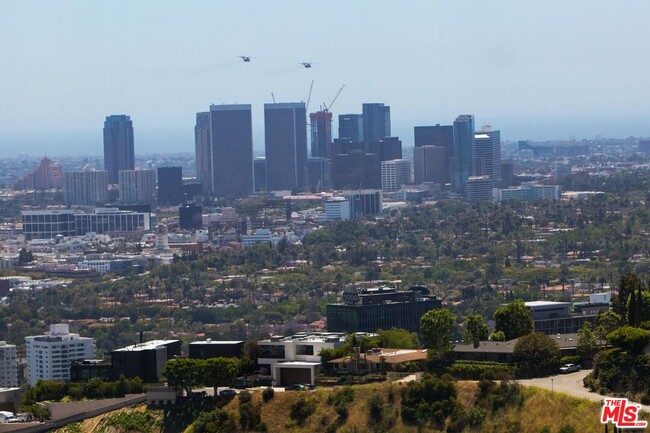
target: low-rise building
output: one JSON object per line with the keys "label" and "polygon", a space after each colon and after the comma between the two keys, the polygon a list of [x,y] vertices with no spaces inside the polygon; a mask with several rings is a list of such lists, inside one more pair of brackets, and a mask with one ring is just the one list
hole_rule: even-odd
{"label": "low-rise building", "polygon": [[244,341],[216,341],[208,339],[204,341],[197,341],[189,343],[189,357],[195,359],[205,359],[221,357],[232,358],[237,358],[242,356],[243,352]]}
{"label": "low-rise building", "polygon": [[333,365],[334,370],[339,373],[385,373],[389,371],[399,372],[408,370],[410,363],[415,363],[420,371],[424,371],[426,367],[427,355],[427,349],[402,349],[376,348],[368,351],[357,356],[347,356],[329,361],[329,364]]}
{"label": "low-rise building", "polygon": [[321,370],[321,359],[319,354],[322,349],[334,349],[345,343],[344,333],[299,333],[288,337],[274,336],[267,340],[262,340],[258,342],[260,353],[258,360],[261,374],[272,375],[275,385],[286,386],[303,383],[314,383],[316,375]]}
{"label": "low-rise building", "polygon": [[168,360],[181,355],[181,342],[178,340],[154,340],[125,347],[111,352],[111,362],[112,366],[110,375],[113,379],[117,379],[122,373],[128,378],[133,378],[138,377],[146,383],[154,383],[162,380],[162,372]]}

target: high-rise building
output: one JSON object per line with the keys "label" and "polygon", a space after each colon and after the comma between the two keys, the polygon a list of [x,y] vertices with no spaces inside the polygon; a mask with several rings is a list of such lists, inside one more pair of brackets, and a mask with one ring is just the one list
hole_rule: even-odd
{"label": "high-rise building", "polygon": [[409,160],[405,159],[394,159],[396,160],[381,161],[381,172],[382,190],[384,191],[393,192],[401,189],[403,185],[410,183],[411,175],[411,164]]}
{"label": "high-rise building", "polygon": [[454,149],[453,156],[453,166],[452,187],[453,191],[459,194],[466,194],[466,189],[467,179],[474,174],[475,159],[474,126],[474,119],[473,115],[461,115],[456,118],[453,127],[453,145]]}
{"label": "high-rise building", "polygon": [[350,220],[350,203],[347,199],[340,197],[336,197],[329,200],[325,201],[325,216],[328,221],[337,220]]}
{"label": "high-rise building", "polygon": [[210,112],[201,112],[196,114],[195,137],[195,148],[196,176],[197,182],[201,183],[204,192],[211,193],[212,191],[211,164],[212,166],[210,134]]}
{"label": "high-rise building", "polygon": [[52,162],[46,155],[41,161],[40,165],[33,171],[33,189],[41,189],[62,188],[63,184],[63,171],[61,166]]}
{"label": "high-rise building", "polygon": [[310,191],[315,192],[320,192],[331,188],[331,163],[329,159],[322,157],[310,157],[308,160],[308,183]]}
{"label": "high-rise building", "polygon": [[479,132],[475,134],[475,167],[474,174],[477,176],[490,176],[494,188],[501,187],[501,156],[500,131],[493,131],[490,127],[486,126]]}
{"label": "high-rise building", "polygon": [[[251,104],[235,104],[231,105],[210,105],[211,164],[212,190],[215,195],[222,196],[239,196],[252,194],[254,189],[253,170],[253,149]],[[305,121],[303,116],[303,130]]]}
{"label": "high-rise building", "polygon": [[6,341],[0,341],[0,388],[13,388],[18,387],[17,362],[17,351],[15,345],[7,344]]}
{"label": "high-rise building", "polygon": [[177,206],[181,204],[184,199],[182,189],[182,167],[159,167],[157,170],[157,183],[158,189],[157,196],[159,205],[166,205]]}
{"label": "high-rise building", "polygon": [[35,385],[38,380],[49,380],[70,381],[70,367],[73,360],[93,359],[95,355],[94,338],[80,337],[79,334],[70,333],[68,324],[50,325],[50,333],[39,336],[25,336],[26,345],[28,376],[28,381],[31,386]]}
{"label": "high-rise building", "polygon": [[369,150],[368,145],[372,142],[376,142],[384,138],[391,136],[390,107],[385,105],[382,103],[365,103],[362,105],[363,119],[363,139],[366,146],[365,151]]}
{"label": "high-rise building", "polygon": [[402,144],[401,140],[397,137],[387,137],[374,142],[370,142],[368,145],[369,153],[373,153],[379,155],[381,161],[384,161],[398,159],[402,159]]}
{"label": "high-rise building", "polygon": [[491,201],[493,193],[493,183],[490,176],[471,176],[467,178],[466,187],[466,194],[468,202],[472,203],[482,201]]}
{"label": "high-rise building", "polygon": [[120,170],[118,176],[119,180],[120,200],[121,204],[148,204],[150,205],[155,203],[156,181],[156,172],[153,170]]}
{"label": "high-rise building", "polygon": [[368,215],[372,215],[381,213],[383,207],[382,194],[380,190],[366,189],[368,190],[357,190],[344,192],[343,195],[350,203],[350,216],[352,219],[356,219],[362,216]]}
{"label": "high-rise building", "polygon": [[446,180],[445,176],[446,172],[445,167],[445,149],[440,146],[425,145],[413,148],[414,179],[416,184],[428,182],[439,184],[445,184]]}
{"label": "high-rise building", "polygon": [[334,139],[331,148],[331,155],[332,159],[335,155],[347,154],[353,151],[357,151],[364,152],[364,142],[354,142],[348,139]]}
{"label": "high-rise building", "polygon": [[118,172],[121,170],[132,170],[135,168],[134,145],[134,132],[132,122],[129,116],[123,115],[111,115],[106,118],[103,131],[104,147],[104,167],[108,174],[108,182],[114,184],[118,184]]}
{"label": "high-rise building", "polygon": [[179,209],[179,228],[184,230],[188,230],[199,229],[202,227],[202,206],[191,203],[183,204]]}
{"label": "high-rise building", "polygon": [[512,160],[501,160],[501,188],[507,188],[514,185],[514,165]]}
{"label": "high-rise building", "polygon": [[439,183],[452,183],[452,177],[451,175],[452,171],[451,163],[454,153],[453,139],[454,135],[452,125],[443,125],[438,124],[431,126],[418,126],[414,128],[414,144],[416,148],[424,146],[438,146],[444,148],[444,181]]}
{"label": "high-rise building", "polygon": [[307,185],[306,107],[304,103],[275,103],[264,105],[265,131],[265,153],[267,164],[267,185],[269,191],[282,190],[303,191]]}
{"label": "high-rise building", "polygon": [[353,142],[364,142],[363,129],[363,114],[341,114],[338,118],[339,123],[338,126],[338,139],[347,139]]}
{"label": "high-rise building", "polygon": [[332,141],[332,133],[331,129],[332,125],[332,114],[328,111],[317,111],[319,112],[309,114],[310,121],[311,137],[311,157],[330,157],[330,148]]}
{"label": "high-rise building", "polygon": [[266,161],[266,157],[256,157],[253,161],[254,187],[254,192],[267,191],[267,180]]}
{"label": "high-rise building", "polygon": [[64,189],[65,201],[67,205],[104,205],[108,200],[108,176],[106,171],[97,171],[87,170],[76,172],[66,172],[64,176]]}
{"label": "high-rise building", "polygon": [[400,328],[413,332],[420,332],[420,318],[428,311],[442,307],[442,301],[435,296],[431,296],[428,289],[424,287],[414,286],[410,290],[398,291],[394,288],[382,287],[343,292],[343,302],[336,304],[328,304],[326,308],[327,320],[327,328],[329,332],[376,332],[380,329]]}
{"label": "high-rise building", "polygon": [[378,154],[370,153],[365,153],[360,150],[355,150],[345,154],[334,155],[332,161],[332,180],[334,189],[349,189],[370,188],[377,189],[381,188],[381,162]]}

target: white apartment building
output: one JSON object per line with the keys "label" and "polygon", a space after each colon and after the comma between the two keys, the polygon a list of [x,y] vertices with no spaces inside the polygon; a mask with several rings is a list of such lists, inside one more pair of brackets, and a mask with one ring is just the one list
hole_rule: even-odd
{"label": "white apartment building", "polygon": [[17,353],[15,345],[7,344],[6,341],[0,341],[0,388],[13,388],[18,387],[17,362]]}
{"label": "white apartment building", "polygon": [[258,243],[272,243],[273,239],[271,231],[268,229],[257,229],[254,234],[250,235],[244,235],[242,238],[242,242],[243,246],[252,246]]}
{"label": "white apartment building", "polygon": [[95,357],[94,338],[80,337],[79,334],[70,333],[68,324],[52,324],[48,334],[37,336],[25,336],[26,343],[28,378],[29,384],[33,386],[40,380],[52,380],[69,381],[71,361],[76,360],[90,359]]}
{"label": "white apartment building", "polygon": [[381,174],[382,190],[391,192],[396,191],[402,188],[402,185],[410,183],[411,175],[411,164],[410,160],[404,159],[397,159],[393,160],[381,161]]}
{"label": "white apartment building", "polygon": [[346,199],[342,198],[334,198],[325,202],[325,214],[326,220],[330,221],[335,220],[350,220],[350,201]]}
{"label": "white apartment building", "polygon": [[120,170],[118,173],[120,193],[120,201],[124,204],[152,204],[155,202],[156,180],[156,170]]}

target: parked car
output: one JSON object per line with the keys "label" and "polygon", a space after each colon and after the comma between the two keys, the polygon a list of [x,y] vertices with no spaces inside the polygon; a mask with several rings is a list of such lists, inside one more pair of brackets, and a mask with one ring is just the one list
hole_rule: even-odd
{"label": "parked car", "polygon": [[224,389],[224,390],[218,392],[219,397],[224,398],[231,398],[237,395],[237,391],[236,391],[233,389]]}
{"label": "parked car", "polygon": [[566,364],[560,368],[560,373],[565,374],[566,374],[579,371],[581,367],[579,366],[581,365],[571,364]]}
{"label": "parked car", "polygon": [[287,390],[292,391],[302,391],[306,390],[306,389],[305,385],[301,384],[294,384],[287,388]]}

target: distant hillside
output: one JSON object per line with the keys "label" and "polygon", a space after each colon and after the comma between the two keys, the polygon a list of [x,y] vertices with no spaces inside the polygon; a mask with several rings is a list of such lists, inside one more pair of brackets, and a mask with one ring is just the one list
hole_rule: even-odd
{"label": "distant hillside", "polygon": [[[523,402],[498,393],[499,384],[492,385],[493,394],[486,394],[485,387],[481,390],[476,382],[462,382],[456,384],[456,394],[459,407],[454,415],[446,418],[446,426],[441,430],[436,428],[429,422],[420,422],[425,426],[405,423],[401,415],[405,384],[378,384],[355,386],[350,393],[341,387],[300,392],[277,392],[272,399],[264,403],[261,393],[255,392],[244,410],[240,410],[239,398],[235,398],[222,408],[232,424],[219,430],[215,424],[206,424],[208,431],[220,432],[233,431],[243,431],[243,423],[249,422],[251,408],[259,414],[261,421],[257,426],[249,425],[249,431],[267,431],[271,433],[292,432],[299,433],[398,432],[439,431],[478,433],[577,433],[603,431],[603,427],[599,422],[600,404],[536,388],[522,388],[518,395],[523,398]],[[94,432],[113,433],[142,432],[149,433],[194,432],[193,426],[172,425],[169,418],[166,422],[161,410],[145,410],[144,406],[117,411],[73,425],[58,431],[68,433]],[[476,409],[477,395],[482,392],[487,396],[479,402],[480,409]],[[423,411],[429,410],[423,406],[417,409]],[[247,419],[240,417],[245,411]]]}

